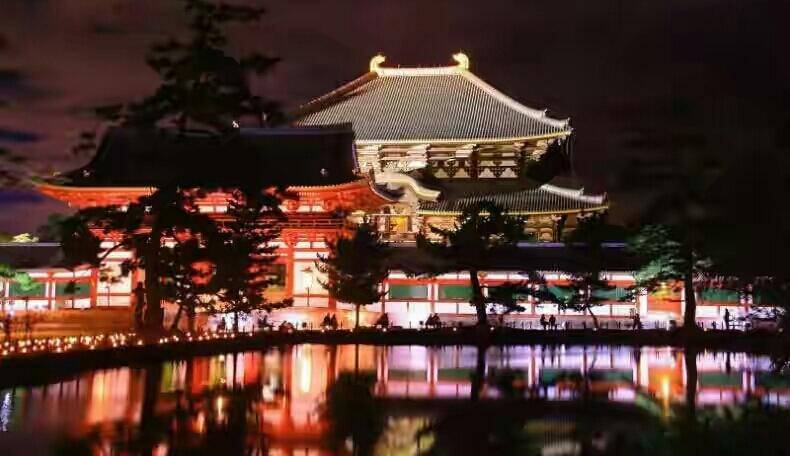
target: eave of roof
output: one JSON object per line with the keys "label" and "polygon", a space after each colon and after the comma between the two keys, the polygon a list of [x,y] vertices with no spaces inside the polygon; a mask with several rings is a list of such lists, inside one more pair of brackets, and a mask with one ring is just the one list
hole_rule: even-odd
{"label": "eave of roof", "polygon": [[605,194],[599,195],[587,195],[581,190],[570,189],[548,184],[544,184],[539,187],[499,192],[492,188],[490,192],[475,192],[467,195],[453,196],[437,202],[422,202],[418,212],[424,215],[441,215],[454,216],[460,214],[465,207],[480,201],[491,201],[504,207],[510,215],[539,215],[570,214],[586,212],[599,212],[608,210],[609,206]]}
{"label": "eave of roof", "polygon": [[[202,187],[265,186],[318,186],[342,184],[358,179],[356,158],[354,154],[353,131],[349,124],[327,126],[295,128],[244,129],[228,135],[201,135],[168,130],[121,127],[111,129],[104,135],[97,153],[86,166],[50,180],[52,184],[59,180],[69,181],[71,187],[95,187],[123,189],[160,187],[171,185]],[[288,165],[289,160],[297,165]]]}

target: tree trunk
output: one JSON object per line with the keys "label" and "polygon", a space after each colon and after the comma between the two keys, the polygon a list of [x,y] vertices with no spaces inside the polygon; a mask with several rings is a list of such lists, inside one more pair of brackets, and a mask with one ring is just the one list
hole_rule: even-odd
{"label": "tree trunk", "polygon": [[196,328],[196,314],[194,310],[195,309],[188,309],[187,311],[188,323],[188,330],[190,333],[194,333]]}
{"label": "tree trunk", "polygon": [[177,330],[178,328],[179,322],[183,311],[183,307],[179,304],[177,312],[171,325],[170,330],[171,332]]}
{"label": "tree trunk", "polygon": [[592,308],[589,304],[586,306],[588,311],[593,320],[593,326],[595,329],[599,329],[599,322],[596,316],[593,312]]}
{"label": "tree trunk", "polygon": [[487,318],[485,302],[482,292],[482,288],[479,279],[477,269],[469,269],[470,282],[472,287],[472,305],[475,307],[478,321],[477,326],[487,326]]}
{"label": "tree trunk", "polygon": [[693,415],[696,411],[696,395],[698,379],[697,362],[697,350],[691,347],[687,347],[684,352],[686,371],[686,406],[689,413]]}
{"label": "tree trunk", "polygon": [[684,330],[688,332],[694,332],[697,330],[696,321],[696,299],[693,281],[693,271],[689,269],[684,275],[684,293],[685,297],[684,316]]}
{"label": "tree trunk", "polygon": [[482,345],[478,345],[477,348],[476,367],[473,375],[470,394],[471,400],[475,401],[479,399],[484,384],[486,363],[485,356],[488,347]]}
{"label": "tree trunk", "polygon": [[161,330],[163,322],[163,316],[161,304],[161,296],[159,290],[158,274],[155,267],[145,270],[145,294],[146,298],[144,319],[145,327],[150,330]]}
{"label": "tree trunk", "polygon": [[234,317],[233,330],[234,332],[238,332],[239,330],[239,315],[238,311],[233,313]]}
{"label": "tree trunk", "polygon": [[141,409],[140,434],[139,438],[141,450],[140,454],[145,455],[153,455],[156,444],[159,431],[157,424],[156,410],[161,386],[162,374],[162,363],[154,363],[145,369],[144,378],[144,388],[142,405]]}
{"label": "tree trunk", "polygon": [[356,305],[355,306],[355,328],[356,330],[359,326],[359,325],[360,305],[358,304]]}

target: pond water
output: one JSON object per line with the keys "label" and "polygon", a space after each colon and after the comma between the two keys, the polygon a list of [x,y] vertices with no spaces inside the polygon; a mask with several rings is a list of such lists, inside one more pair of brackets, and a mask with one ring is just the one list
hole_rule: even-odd
{"label": "pond water", "polygon": [[90,371],[53,383],[0,389],[0,455],[70,454],[263,454],[288,455],[361,454],[615,454],[614,449],[645,445],[652,451],[675,452],[666,430],[688,415],[716,417],[725,425],[746,415],[758,420],[767,412],[773,424],[786,423],[783,409],[790,408],[790,381],[774,358],[744,354],[703,352],[691,356],[678,349],[596,346],[528,346],[492,347],[480,353],[476,347],[358,346],[303,345],[174,361],[155,365]]}

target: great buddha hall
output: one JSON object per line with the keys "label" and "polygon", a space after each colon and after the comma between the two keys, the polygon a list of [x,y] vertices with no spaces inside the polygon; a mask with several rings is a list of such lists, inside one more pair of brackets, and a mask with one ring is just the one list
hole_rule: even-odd
{"label": "great buddha hall", "polygon": [[[277,128],[241,128],[229,139],[193,134],[177,138],[167,132],[119,128],[108,130],[94,158],[84,167],[38,183],[39,192],[77,208],[105,205],[124,205],[162,185],[174,183],[184,186],[229,186],[251,182],[284,187],[293,197],[282,204],[288,220],[283,223],[278,248],[279,283],[268,291],[273,298],[292,297],[295,306],[277,312],[271,319],[316,323],[327,313],[352,316],[351,306],[331,299],[320,284],[322,278],[314,263],[327,251],[327,243],[344,229],[362,221],[374,224],[403,260],[394,267],[385,285],[387,293],[381,303],[366,307],[362,319],[369,324],[385,311],[395,325],[418,327],[429,314],[437,313],[446,321],[474,319],[474,308],[468,304],[470,289],[465,271],[428,278],[415,276],[409,262],[415,251],[414,236],[432,226],[449,227],[467,204],[489,199],[527,220],[526,230],[537,241],[523,244],[519,255],[501,260],[480,276],[484,287],[527,278],[525,268],[539,269],[550,286],[562,284],[584,260],[559,241],[583,218],[609,210],[608,196],[531,177],[531,171],[540,168],[552,154],[565,154],[573,131],[569,121],[552,118],[543,110],[529,108],[492,87],[471,72],[469,58],[457,53],[451,66],[424,68],[387,67],[383,56],[374,57],[364,75],[304,105],[292,114],[290,126]],[[22,243],[0,245],[0,261],[29,272],[40,287],[23,291],[11,280],[0,284],[5,309],[57,311],[64,315],[86,309],[130,309],[132,288],[142,273],[121,276],[119,265],[132,252],[114,252],[104,268],[68,270],[58,266],[58,244]],[[633,281],[633,263],[618,244],[606,245],[607,277],[616,288],[595,311],[601,320],[626,320],[637,311],[644,321],[666,324],[670,320],[682,320],[683,296],[670,291],[641,296],[633,302],[618,299]],[[749,304],[738,296],[720,293],[698,297],[698,318],[718,320],[727,308],[738,316]],[[554,314],[564,321],[582,321],[585,316],[531,299],[522,303],[526,310],[507,318],[525,323],[542,314]],[[199,201],[200,211],[221,218],[226,210],[226,194],[212,193]]]}

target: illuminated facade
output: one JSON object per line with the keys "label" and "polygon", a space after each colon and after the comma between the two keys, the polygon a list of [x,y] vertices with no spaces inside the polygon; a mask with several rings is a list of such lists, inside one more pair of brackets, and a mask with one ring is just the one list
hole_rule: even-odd
{"label": "illuminated facade", "polygon": [[[332,300],[322,288],[315,263],[330,241],[346,227],[365,220],[377,226],[382,235],[408,257],[416,233],[427,232],[428,226],[449,226],[468,203],[485,199],[502,204],[509,213],[527,217],[526,231],[542,243],[524,246],[525,257],[539,253],[542,269],[550,285],[562,284],[573,267],[572,251],[555,243],[583,217],[608,211],[607,196],[533,181],[524,177],[554,154],[565,154],[572,130],[567,120],[558,120],[507,97],[471,73],[467,56],[456,54],[456,65],[436,68],[383,68],[384,57],[376,55],[365,75],[303,106],[292,116],[292,127],[276,129],[242,129],[221,144],[210,138],[191,135],[174,140],[166,134],[119,129],[109,131],[94,159],[85,167],[38,185],[41,192],[78,208],[111,204],[122,206],[164,184],[228,187],[243,182],[284,186],[295,196],[282,205],[287,216],[278,245],[282,282],[271,293],[273,298],[292,297],[295,306],[278,312],[274,319],[317,323],[326,313],[351,314],[352,306]],[[393,270],[386,284],[386,299],[363,312],[363,322],[370,323],[382,312],[387,312],[393,324],[416,327],[434,312],[446,320],[474,318],[474,309],[468,303],[470,291],[465,274],[447,274],[429,279],[407,277],[403,271]],[[79,296],[67,301],[57,287],[63,271],[41,278],[48,283],[44,308],[67,307],[129,307],[132,285],[141,279],[139,272],[122,278],[117,267],[131,252],[114,252],[102,271],[79,271]],[[682,297],[669,291],[621,303],[613,293],[611,302],[595,310],[603,320],[626,320],[637,311],[644,320],[682,320]],[[524,278],[520,272],[526,262],[514,257],[480,275],[484,287]],[[607,277],[620,289],[633,284],[632,265],[622,259],[622,246],[609,246],[612,258]],[[555,305],[528,300],[525,313],[509,317],[526,324],[540,314],[555,314],[578,325],[583,314],[558,310]],[[719,319],[726,308],[738,315],[748,303],[730,297],[700,302],[697,311],[701,319]],[[200,210],[221,219],[226,208],[226,195],[218,192],[199,200]],[[5,283],[0,290],[17,309],[20,305],[11,283]]]}

